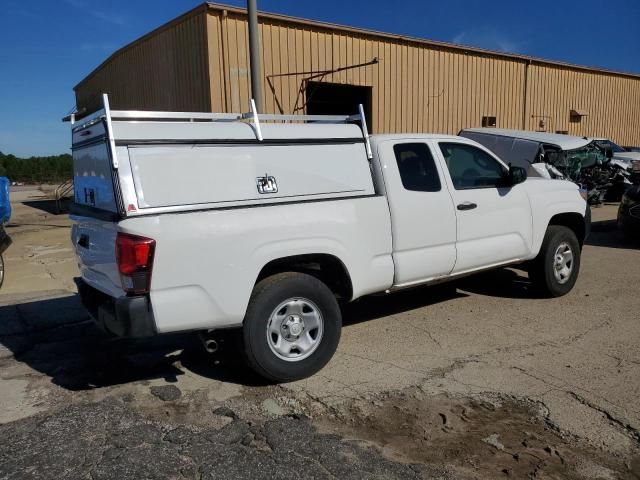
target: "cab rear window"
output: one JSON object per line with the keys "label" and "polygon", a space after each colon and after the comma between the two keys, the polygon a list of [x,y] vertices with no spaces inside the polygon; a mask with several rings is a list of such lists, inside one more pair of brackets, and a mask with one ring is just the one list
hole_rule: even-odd
{"label": "cab rear window", "polygon": [[405,189],[413,191],[430,192],[436,192],[441,190],[441,183],[434,159],[428,146],[423,143],[400,143],[393,146],[402,183]]}

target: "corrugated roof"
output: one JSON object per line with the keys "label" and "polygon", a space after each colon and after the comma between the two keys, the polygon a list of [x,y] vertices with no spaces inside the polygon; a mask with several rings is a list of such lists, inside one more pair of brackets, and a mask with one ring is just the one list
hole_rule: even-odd
{"label": "corrugated roof", "polygon": [[[279,22],[306,25],[320,29],[360,34],[366,36],[423,45],[428,47],[458,51],[462,53],[483,55],[542,65],[547,65],[584,71],[636,78],[640,80],[640,74],[612,70],[603,68],[581,65],[529,56],[485,49],[452,43],[426,39],[331,23],[260,11],[258,19],[266,19]],[[206,2],[150,32],[113,53],[74,87],[75,89],[91,77],[104,66],[116,57],[133,46],[185,19],[190,16],[198,13],[204,9],[233,12],[246,15],[248,10],[242,8],[211,2]]]}

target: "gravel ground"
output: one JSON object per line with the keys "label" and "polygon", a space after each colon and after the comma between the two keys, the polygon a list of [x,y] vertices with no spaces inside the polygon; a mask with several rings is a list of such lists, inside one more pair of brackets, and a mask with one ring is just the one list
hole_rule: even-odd
{"label": "gravel ground", "polygon": [[283,386],[265,385],[242,366],[233,337],[221,338],[223,349],[214,356],[204,355],[196,338],[187,334],[140,341],[114,341],[95,329],[78,303],[71,278],[78,273],[68,240],[70,220],[47,211],[48,205],[36,192],[24,191],[18,195],[9,232],[15,240],[7,254],[7,282],[0,295],[0,478],[325,478],[640,478],[640,386],[639,321],[640,249],[614,231],[615,205],[593,209],[594,231],[584,250],[581,276],[572,294],[560,299],[542,300],[531,293],[525,274],[517,270],[504,269],[461,280],[450,287],[426,288],[364,299],[344,308],[345,325],[341,344],[333,361],[315,377]]}
{"label": "gravel ground", "polygon": [[229,419],[225,426],[218,428],[196,428],[164,422],[150,422],[130,409],[125,402],[109,399],[93,403],[80,403],[62,408],[54,415],[38,415],[0,427],[3,443],[0,453],[0,472],[4,472],[5,478],[41,478],[62,479],[89,478],[93,480],[134,478],[161,479],[195,478],[202,479],[227,478],[278,479],[305,478],[389,478],[408,479],[442,477],[445,473],[424,465],[410,465],[386,460],[376,450],[360,447],[353,442],[345,442],[335,435],[317,433],[307,419],[285,416],[257,425],[241,419]]}

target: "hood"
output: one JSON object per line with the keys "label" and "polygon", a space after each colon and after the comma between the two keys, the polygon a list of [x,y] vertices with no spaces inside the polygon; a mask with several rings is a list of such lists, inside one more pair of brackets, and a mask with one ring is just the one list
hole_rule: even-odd
{"label": "hood", "polygon": [[579,186],[574,182],[562,179],[558,179],[537,177],[528,177],[526,181],[522,184],[531,192],[536,191],[554,192],[555,191],[579,191]]}
{"label": "hood", "polygon": [[640,152],[618,152],[614,153],[612,158],[627,162],[628,163],[634,160],[640,160]]}
{"label": "hood", "polygon": [[629,171],[631,167],[631,163],[629,160],[625,160],[618,158],[614,157],[613,156],[608,163],[609,166],[616,166],[624,170],[625,170]]}

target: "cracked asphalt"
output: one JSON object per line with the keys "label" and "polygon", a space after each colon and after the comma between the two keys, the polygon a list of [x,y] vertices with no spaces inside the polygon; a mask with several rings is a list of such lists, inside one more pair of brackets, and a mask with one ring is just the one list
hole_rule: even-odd
{"label": "cracked asphalt", "polygon": [[[8,230],[15,240],[6,256],[7,280],[0,294],[0,478],[332,478],[500,478],[640,478],[640,315],[640,247],[623,239],[614,228],[615,205],[593,209],[594,231],[584,248],[581,274],[573,293],[559,299],[540,299],[531,294],[525,273],[507,268],[461,280],[450,286],[417,289],[388,296],[369,297],[343,307],[344,329],[339,350],[328,366],[312,378],[282,386],[265,385],[242,367],[232,336],[221,339],[223,348],[217,356],[205,356],[192,335],[178,335],[136,342],[111,340],[94,327],[76,300],[72,279],[77,272],[69,241],[69,219],[53,213],[37,192],[21,192],[15,199],[13,223]],[[164,401],[157,396],[157,387],[177,386]]]}

